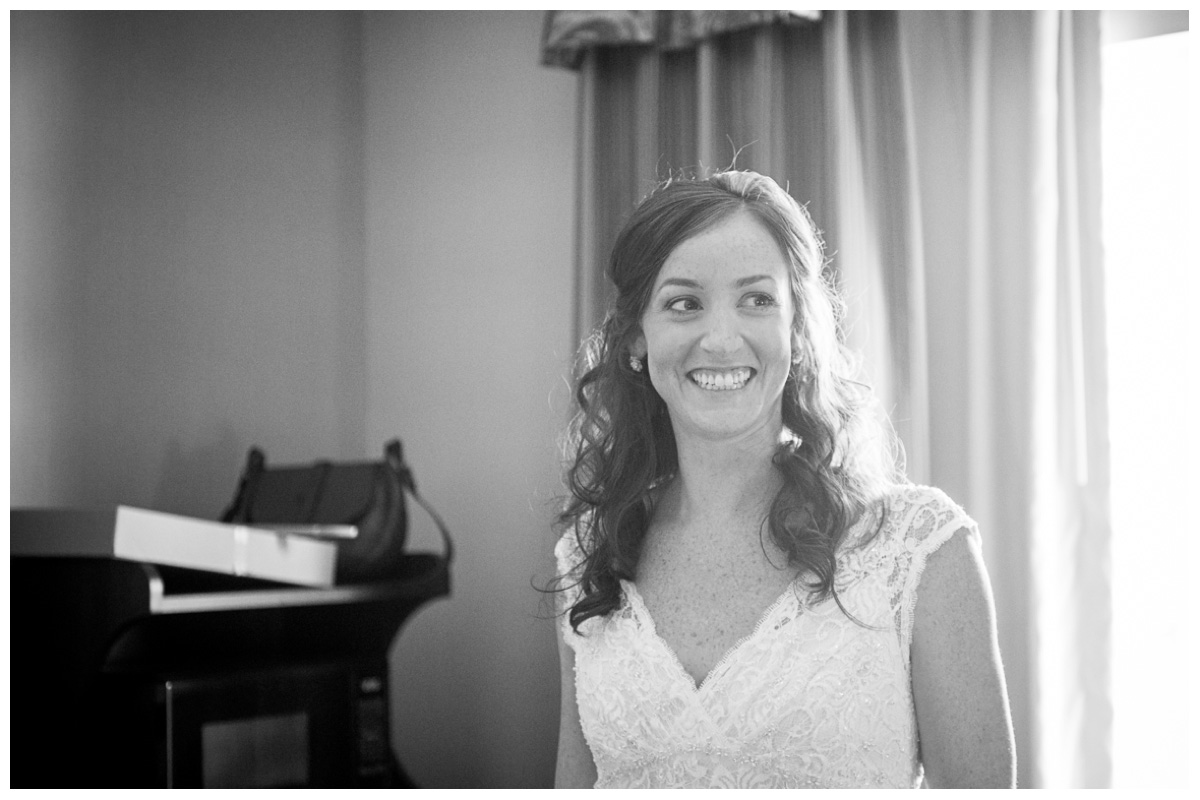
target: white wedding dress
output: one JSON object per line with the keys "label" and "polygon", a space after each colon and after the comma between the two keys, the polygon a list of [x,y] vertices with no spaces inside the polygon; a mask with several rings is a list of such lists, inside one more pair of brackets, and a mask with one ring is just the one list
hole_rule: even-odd
{"label": "white wedding dress", "polygon": [[[889,496],[889,514],[877,537],[863,548],[844,547],[839,557],[836,584],[842,604],[870,629],[847,618],[832,599],[812,605],[797,580],[763,614],[755,628],[720,660],[698,687],[658,634],[634,583],[623,580],[621,606],[607,616],[587,619],[575,634],[565,614],[560,621],[575,658],[576,694],[582,727],[598,771],[597,788],[635,787],[780,788],[918,787],[922,777],[910,678],[910,648],[918,583],[928,556],[961,528],[975,529],[975,523],[939,489],[900,485]],[[555,549],[560,575],[572,572],[581,556],[573,530],[562,536]],[[871,530],[865,519],[849,531],[847,542],[852,545]],[[571,588],[567,601],[574,604],[578,593]]]}

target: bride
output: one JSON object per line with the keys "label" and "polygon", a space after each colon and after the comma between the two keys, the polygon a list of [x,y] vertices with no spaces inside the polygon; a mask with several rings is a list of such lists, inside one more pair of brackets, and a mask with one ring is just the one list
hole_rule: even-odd
{"label": "bride", "polygon": [[841,306],[827,273],[821,242],[805,211],[772,180],[751,172],[725,172],[703,179],[669,181],[641,203],[616,240],[608,272],[618,292],[610,314],[588,343],[576,392],[579,408],[570,430],[569,498],[558,544],[562,704],[556,780],[557,787],[973,787],[1006,787],[1015,784],[1014,745],[991,597],[976,524],[941,491],[905,482],[866,388],[852,380],[852,362],[837,333]]}

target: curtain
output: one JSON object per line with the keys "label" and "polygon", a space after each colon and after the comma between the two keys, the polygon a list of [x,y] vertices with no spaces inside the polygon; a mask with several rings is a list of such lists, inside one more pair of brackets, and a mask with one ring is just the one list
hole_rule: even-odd
{"label": "curtain", "polygon": [[641,24],[547,18],[543,62],[578,69],[580,138],[576,320],[581,337],[599,320],[609,296],[602,271],[616,230],[637,200],[673,169],[735,165],[772,175],[813,212],[850,306],[847,338],[864,353],[866,369],[905,446],[909,477],[944,488],[980,522],[995,598],[1023,787],[1106,787],[1110,781],[1108,456],[1102,260],[1099,245],[1099,12],[832,12],[798,15],[771,12],[730,26],[685,23],[674,17],[694,12],[627,12]]}
{"label": "curtain", "polygon": [[1099,200],[1099,16],[1097,12],[906,12],[899,15],[901,44],[912,94],[909,114],[914,132],[928,337],[927,360],[932,479],[965,504],[980,523],[995,590],[1002,651],[1010,687],[1023,785],[1052,788],[1109,786],[1111,776],[1110,626],[1111,620],[1107,386]]}
{"label": "curtain", "polygon": [[578,165],[576,343],[601,320],[610,296],[603,269],[617,232],[632,207],[661,179],[684,170],[733,165],[775,175],[790,173],[812,197],[819,197],[823,171],[823,125],[811,112],[821,104],[820,31],[812,25],[820,12],[746,11],[560,11],[547,13],[541,58],[545,65],[576,68],[579,72],[578,114],[580,143]]}

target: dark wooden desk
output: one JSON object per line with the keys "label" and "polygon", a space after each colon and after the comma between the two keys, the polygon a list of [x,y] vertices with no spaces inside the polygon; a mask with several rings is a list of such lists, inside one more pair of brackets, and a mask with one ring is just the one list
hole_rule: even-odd
{"label": "dark wooden desk", "polygon": [[322,589],[304,588],[201,571],[107,558],[11,557],[10,616],[11,780],[14,787],[191,786],[219,785],[352,786],[411,786],[391,750],[387,653],[405,620],[426,601],[449,594],[448,564],[440,555],[411,554],[393,581]]}

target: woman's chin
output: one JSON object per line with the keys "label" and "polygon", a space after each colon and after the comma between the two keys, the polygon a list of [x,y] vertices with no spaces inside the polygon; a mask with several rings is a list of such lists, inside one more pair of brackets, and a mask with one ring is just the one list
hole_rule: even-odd
{"label": "woman's chin", "polygon": [[775,414],[763,413],[761,407],[754,412],[734,408],[709,410],[703,413],[693,412],[685,415],[676,423],[676,417],[672,415],[673,427],[677,439],[684,436],[706,441],[726,441],[743,440],[760,432],[774,442],[778,442],[782,425],[782,418],[777,408]]}

